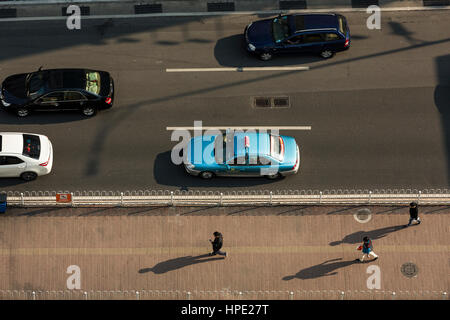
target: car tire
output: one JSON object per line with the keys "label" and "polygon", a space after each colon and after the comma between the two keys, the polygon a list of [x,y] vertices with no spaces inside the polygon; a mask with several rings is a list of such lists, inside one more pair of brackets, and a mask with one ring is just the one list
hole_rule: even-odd
{"label": "car tire", "polygon": [[263,52],[259,54],[259,58],[263,61],[268,61],[272,59],[273,58],[273,54],[269,52]]}
{"label": "car tire", "polygon": [[16,111],[17,116],[23,118],[29,115],[29,110],[26,108],[18,108]]}
{"label": "car tire", "polygon": [[277,174],[270,175],[266,175],[267,178],[271,180],[275,180],[280,178],[281,176],[279,172],[275,173]]}
{"label": "car tire", "polygon": [[22,173],[20,177],[25,181],[31,181],[36,179],[37,178],[37,174],[34,172],[25,172],[23,173]]}
{"label": "car tire", "polygon": [[334,56],[335,53],[330,49],[324,49],[320,52],[320,56],[325,59],[328,59]]}
{"label": "car tire", "polygon": [[91,117],[95,115],[97,111],[97,109],[95,107],[87,106],[81,109],[82,114],[87,117]]}
{"label": "car tire", "polygon": [[199,176],[203,179],[205,179],[205,180],[213,178],[214,174],[212,172],[208,171],[205,171],[201,172]]}

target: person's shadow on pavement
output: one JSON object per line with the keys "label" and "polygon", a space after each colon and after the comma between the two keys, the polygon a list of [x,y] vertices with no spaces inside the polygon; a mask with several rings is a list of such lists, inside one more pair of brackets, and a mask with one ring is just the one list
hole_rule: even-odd
{"label": "person's shadow on pavement", "polygon": [[223,260],[225,257],[218,257],[203,259],[202,258],[210,257],[209,254],[205,254],[197,256],[186,256],[168,260],[158,263],[154,267],[150,268],[144,268],[139,270],[139,273],[146,273],[151,271],[156,274],[161,274],[178,269],[191,265],[201,263],[217,260]]}
{"label": "person's shadow on pavement", "polygon": [[327,276],[335,275],[339,272],[335,271],[335,270],[349,266],[354,264],[361,263],[358,259],[347,261],[339,261],[343,258],[338,258],[336,259],[329,260],[317,265],[313,266],[299,271],[297,274],[283,277],[282,280],[288,281],[296,278],[305,280],[306,279],[312,279]]}
{"label": "person's shadow on pavement", "polygon": [[404,229],[405,229],[405,225],[399,225],[397,226],[392,226],[378,229],[370,231],[359,231],[346,236],[342,240],[338,241],[334,241],[329,243],[330,246],[334,246],[339,245],[344,243],[349,244],[355,244],[361,242],[364,236],[368,236],[370,239],[375,240],[382,238],[386,236],[390,233]]}

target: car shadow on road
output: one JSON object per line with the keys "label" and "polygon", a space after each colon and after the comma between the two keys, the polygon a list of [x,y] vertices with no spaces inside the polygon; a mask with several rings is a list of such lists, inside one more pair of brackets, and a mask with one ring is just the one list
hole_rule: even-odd
{"label": "car shadow on road", "polygon": [[167,151],[157,155],[154,165],[154,170],[153,174],[156,181],[159,185],[174,186],[178,187],[182,190],[189,190],[190,187],[219,188],[226,188],[241,187],[256,186],[275,182],[280,180],[271,180],[263,177],[247,178],[242,178],[214,177],[209,180],[205,180],[199,177],[189,175],[185,170],[183,165],[175,165],[171,159],[171,151]]}
{"label": "car shadow on road", "polygon": [[33,112],[28,116],[24,118],[20,118],[14,114],[3,110],[0,110],[0,124],[11,125],[23,125],[46,124],[51,124],[71,122],[85,120],[90,118],[82,115],[79,111],[53,112]]}
{"label": "car shadow on road", "polygon": [[275,56],[271,61],[263,61],[247,52],[245,48],[245,43],[243,34],[239,34],[223,38],[218,40],[214,48],[214,54],[217,61],[221,66],[230,67],[262,67],[281,66],[298,65],[312,63],[318,61],[324,60],[318,56],[307,54],[284,54]]}
{"label": "car shadow on road", "polygon": [[218,260],[224,260],[224,257],[218,257],[203,259],[204,258],[210,257],[209,254],[202,254],[204,255],[192,256],[186,256],[172,259],[161,262],[157,264],[151,268],[144,268],[137,271],[142,274],[145,273],[152,272],[155,274],[162,274],[185,267],[196,264],[208,262]]}
{"label": "car shadow on road", "polygon": [[0,178],[0,188],[5,188],[7,187],[19,185],[28,183],[20,178]]}
{"label": "car shadow on road", "polygon": [[[340,261],[343,259],[341,258],[334,259],[328,260],[320,264],[300,270],[297,274],[283,277],[282,280],[288,281],[296,278],[304,280],[309,279],[313,279],[326,276],[330,276],[335,275],[338,273],[336,270],[347,267],[352,265],[361,263],[356,259],[348,261]],[[362,263],[370,262],[371,261],[366,261]]]}
{"label": "car shadow on road", "polygon": [[400,230],[405,229],[406,224],[402,225],[392,226],[369,231],[359,231],[346,236],[342,240],[330,242],[329,245],[334,246],[342,244],[354,244],[362,242],[364,236],[368,236],[370,239],[375,240],[382,238],[393,232],[399,231]]}
{"label": "car shadow on road", "polygon": [[443,134],[445,140],[445,144],[447,160],[447,181],[450,182],[450,54],[447,55],[436,57],[435,62],[438,83],[434,91],[434,101],[435,105],[439,112],[441,117],[442,128]]}

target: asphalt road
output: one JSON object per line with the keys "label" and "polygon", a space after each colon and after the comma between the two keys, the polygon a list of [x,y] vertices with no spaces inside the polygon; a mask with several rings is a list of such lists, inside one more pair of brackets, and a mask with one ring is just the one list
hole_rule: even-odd
{"label": "asphalt road", "polygon": [[[114,77],[117,91],[114,107],[88,120],[77,114],[43,114],[21,119],[0,111],[0,131],[19,131],[45,134],[52,140],[55,154],[53,173],[26,184],[18,179],[0,179],[0,189],[5,190],[71,190],[204,189],[212,190],[261,189],[391,189],[398,188],[424,189],[449,188],[450,118],[450,10],[387,13],[383,12],[381,30],[367,30],[365,13],[346,13],[352,33],[352,48],[326,61],[312,56],[284,56],[265,63],[247,55],[241,47],[242,32],[246,24],[261,17],[251,16],[147,18],[82,21],[82,30],[70,31],[65,28],[65,21],[0,23],[2,46],[0,50],[0,79],[10,74],[31,71],[38,68],[83,67],[110,71]],[[170,164],[170,151],[176,143],[171,141],[167,126],[193,126],[195,120],[201,120],[205,126],[288,126],[311,125],[312,131],[284,131],[280,133],[295,137],[300,146],[302,160],[299,174],[281,180],[220,178],[210,181],[188,176],[181,167]],[[217,72],[166,73],[167,68],[250,67],[257,66],[310,66],[308,71]],[[292,107],[284,109],[259,109],[252,106],[251,97],[260,96],[290,96]]]}

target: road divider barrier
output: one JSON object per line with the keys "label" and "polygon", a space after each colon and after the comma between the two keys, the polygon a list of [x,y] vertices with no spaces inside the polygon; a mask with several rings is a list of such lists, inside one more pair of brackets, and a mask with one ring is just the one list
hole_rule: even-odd
{"label": "road divider barrier", "polygon": [[[422,205],[450,205],[450,189],[424,190],[398,189],[400,190],[327,190],[322,191],[314,190],[284,190],[272,191],[268,190],[238,191],[162,190],[112,191],[35,191],[17,192],[7,191],[8,206],[21,207],[74,207],[93,206],[114,207],[118,206],[129,207],[164,206],[238,206],[246,205],[255,206],[288,205],[405,205],[415,201]],[[61,202],[62,198],[67,200]]]}

